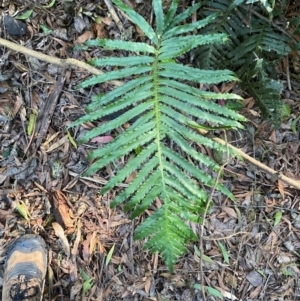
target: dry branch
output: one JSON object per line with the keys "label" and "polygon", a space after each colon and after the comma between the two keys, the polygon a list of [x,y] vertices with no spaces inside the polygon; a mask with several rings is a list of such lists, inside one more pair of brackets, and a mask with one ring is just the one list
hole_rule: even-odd
{"label": "dry branch", "polygon": [[[50,56],[27,48],[21,45],[8,41],[4,39],[0,38],[0,45],[1,45],[8,48],[12,50],[35,58],[45,62],[60,66],[60,67],[65,68],[81,68],[87,71],[92,74],[96,75],[100,75],[104,73],[100,70],[88,64],[78,60],[72,58],[62,59],[55,57]],[[110,83],[116,86],[121,86],[123,82],[117,81],[111,81]]]}
{"label": "dry branch", "polygon": [[235,151],[236,153],[256,167],[270,175],[273,176],[274,179],[278,179],[290,185],[295,188],[300,190],[300,181],[292,179],[284,175],[280,172],[278,172],[269,167],[253,158],[245,153],[239,149],[219,138],[216,137],[212,139],[221,144],[226,145]]}

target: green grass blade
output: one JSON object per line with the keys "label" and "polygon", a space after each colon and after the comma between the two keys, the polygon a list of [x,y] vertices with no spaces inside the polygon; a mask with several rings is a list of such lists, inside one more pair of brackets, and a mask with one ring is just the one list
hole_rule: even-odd
{"label": "green grass blade", "polygon": [[229,256],[227,251],[224,245],[219,241],[218,242],[219,248],[220,248],[225,262],[229,265],[230,264],[229,260]]}

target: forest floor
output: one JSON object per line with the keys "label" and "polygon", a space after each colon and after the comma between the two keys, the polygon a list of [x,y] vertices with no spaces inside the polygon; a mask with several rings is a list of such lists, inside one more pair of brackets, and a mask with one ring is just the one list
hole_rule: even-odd
{"label": "forest floor", "polygon": [[[110,165],[93,176],[85,177],[81,175],[88,165],[87,156],[89,150],[102,146],[113,137],[109,134],[83,145],[78,144],[81,134],[94,125],[90,124],[67,131],[67,126],[84,113],[84,107],[90,102],[91,96],[114,88],[108,84],[88,89],[77,90],[76,85],[91,74],[81,69],[66,70],[0,46],[0,244],[3,248],[16,237],[26,233],[38,233],[45,239],[49,252],[49,266],[45,289],[45,300],[151,300],[156,301],[177,300],[219,300],[208,294],[204,299],[198,285],[202,280],[205,285],[219,290],[226,300],[300,300],[299,266],[300,248],[300,195],[299,191],[261,171],[246,161],[232,159],[225,168],[222,180],[235,196],[235,203],[219,194],[214,195],[214,205],[206,218],[203,241],[204,256],[201,262],[198,242],[188,246],[189,253],[179,259],[172,275],[158,254],[153,255],[142,249],[143,241],[133,241],[134,230],[143,218],[131,221],[121,205],[111,210],[109,205],[114,196],[133,179],[128,178],[120,187],[104,195],[98,195],[101,188],[116,171],[116,166]],[[1,25],[0,37],[54,57],[73,58],[83,61],[98,55],[105,56],[105,50],[74,51],[74,45],[83,42],[92,37],[117,39],[125,34],[127,40],[137,41],[144,38],[136,27],[121,14],[118,27],[108,5],[109,1],[37,1],[34,5],[29,1],[1,1],[0,8],[2,15],[18,15],[27,28],[24,35],[10,35]],[[285,86],[282,96],[283,101],[291,108],[291,113],[283,120],[280,128],[276,129],[262,118],[252,98],[239,89],[236,83],[231,83],[231,91],[238,93],[245,99],[241,113],[249,119],[245,131],[231,134],[231,143],[259,161],[293,179],[300,179],[299,128],[292,123],[299,115],[300,101],[299,82],[291,79],[291,89],[286,88],[286,72],[279,68],[279,75]],[[151,1],[128,1],[127,5],[134,5],[135,9],[152,22]],[[19,24],[5,23],[12,30],[23,29]],[[199,235],[200,225],[192,225],[194,231]],[[201,151],[212,156],[209,150],[202,146]],[[127,162],[125,157],[120,161],[120,166]],[[3,277],[3,264],[0,271]]]}

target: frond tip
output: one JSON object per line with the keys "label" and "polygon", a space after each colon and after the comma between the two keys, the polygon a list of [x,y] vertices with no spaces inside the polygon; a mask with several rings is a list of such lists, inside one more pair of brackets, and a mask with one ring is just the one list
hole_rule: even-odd
{"label": "frond tip", "polygon": [[[241,121],[246,120],[240,114],[220,106],[215,101],[221,97],[218,93],[198,90],[192,83],[214,84],[226,81],[238,80],[235,74],[227,70],[202,70],[176,63],[176,57],[183,54],[201,44],[223,43],[227,38],[224,34],[191,36],[186,34],[210,23],[216,17],[216,13],[194,25],[179,25],[201,6],[197,4],[174,18],[179,0],[173,0],[169,11],[164,16],[161,1],[154,1],[154,11],[156,15],[156,32],[151,28],[142,17],[118,0],[113,2],[132,19],[152,42],[152,44],[105,40],[92,40],[87,42],[88,46],[105,47],[111,49],[133,51],[126,57],[95,58],[89,61],[95,66],[114,66],[113,71],[87,79],[78,86],[82,88],[116,79],[125,80],[124,84],[105,94],[94,96],[86,111],[86,115],[75,122],[73,126],[102,119],[116,112],[121,112],[120,116],[98,126],[86,133],[81,141],[86,142],[95,137],[109,132],[112,136],[115,130],[127,122],[131,124],[103,148],[94,150],[88,155],[92,163],[86,174],[95,172],[112,162],[117,162],[121,157],[129,156],[130,160],[102,189],[101,193],[105,193],[123,181],[135,171],[137,175],[127,187],[115,197],[111,204],[112,208],[126,201],[125,211],[130,211],[132,219],[146,212],[151,215],[136,229],[135,239],[146,239],[145,247],[154,252],[159,252],[171,271],[177,258],[187,251],[186,244],[192,240],[197,240],[197,236],[185,222],[200,222],[209,197],[203,186],[210,188],[214,186],[215,180],[210,174],[199,169],[202,165],[216,172],[221,168],[216,162],[199,152],[195,145],[201,144],[213,149],[226,151],[225,147],[195,131],[196,127],[207,124],[223,128],[242,128]],[[219,182],[215,188],[232,199],[233,195]],[[151,213],[154,200],[160,200],[161,207]],[[222,94],[224,99],[240,99],[236,94]]]}

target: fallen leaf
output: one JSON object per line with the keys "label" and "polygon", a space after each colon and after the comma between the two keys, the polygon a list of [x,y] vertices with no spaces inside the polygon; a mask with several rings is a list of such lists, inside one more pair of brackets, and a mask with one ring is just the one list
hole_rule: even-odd
{"label": "fallen leaf", "polygon": [[237,215],[234,209],[229,207],[224,207],[226,206],[222,207],[223,212],[224,211],[229,215],[234,218],[237,218]]}
{"label": "fallen leaf", "polygon": [[94,37],[93,32],[91,31],[85,31],[83,34],[78,37],[75,41],[75,43],[82,44],[88,40],[89,39]]}
{"label": "fallen leaf", "polygon": [[54,222],[53,224],[52,222],[52,226],[56,235],[57,236],[58,236],[60,242],[65,253],[68,258],[70,257],[70,248],[69,243],[66,236],[65,235],[63,228],[58,223]]}
{"label": "fallen leaf", "polygon": [[61,222],[67,229],[68,233],[72,233],[74,229],[74,223],[70,215],[70,213],[72,213],[70,208],[62,192],[58,190],[54,193],[52,198],[53,202],[53,206],[54,214],[57,220]]}
{"label": "fallen leaf", "polygon": [[91,142],[95,142],[104,144],[107,143],[108,143],[113,140],[113,137],[111,136],[99,136],[101,137],[96,137],[91,140]]}
{"label": "fallen leaf", "polygon": [[285,192],[283,182],[280,180],[278,180],[278,189],[281,195],[283,200],[285,199]]}

